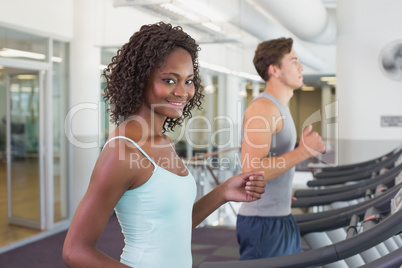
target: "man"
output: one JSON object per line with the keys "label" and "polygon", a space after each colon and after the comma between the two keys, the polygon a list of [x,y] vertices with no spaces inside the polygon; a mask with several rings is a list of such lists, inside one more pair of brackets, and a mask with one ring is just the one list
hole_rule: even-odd
{"label": "man", "polygon": [[253,62],[258,73],[266,83],[266,88],[259,96],[252,101],[245,113],[243,124],[244,133],[241,151],[242,165],[243,172],[254,170],[263,170],[266,182],[266,190],[259,201],[251,203],[243,203],[239,211],[237,222],[237,235],[240,246],[240,260],[263,258],[278,256],[296,253],[301,251],[300,233],[296,222],[291,213],[292,183],[296,165],[309,158],[316,156],[325,150],[321,137],[316,132],[312,132],[312,125],[306,128],[300,139],[299,145],[295,150],[295,145],[297,136],[295,126],[288,105],[295,89],[299,88],[303,85],[302,66],[295,51],[292,47],[294,41],[289,38],[281,38],[273,40],[266,41],[259,44],[256,50]]}

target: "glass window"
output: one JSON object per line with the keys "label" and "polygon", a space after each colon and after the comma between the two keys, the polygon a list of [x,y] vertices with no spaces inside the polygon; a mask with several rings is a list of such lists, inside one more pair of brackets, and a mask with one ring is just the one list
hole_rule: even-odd
{"label": "glass window", "polygon": [[[11,198],[3,198],[0,211],[6,217],[0,217],[0,228],[4,229],[6,234],[14,233],[17,228],[22,231],[16,236],[0,235],[0,246],[11,243],[37,233],[47,226],[52,226],[51,222],[60,222],[69,218],[68,209],[68,145],[66,136],[64,132],[64,121],[68,110],[69,90],[69,43],[53,40],[43,36],[36,36],[30,33],[6,28],[0,26],[0,63],[5,66],[0,66],[0,181],[4,181],[0,188],[0,196],[11,196]],[[49,203],[47,192],[39,191],[39,189],[49,190],[51,179],[54,186],[51,190],[53,194],[52,206],[42,207],[41,198]],[[44,146],[44,151],[50,154],[43,158],[39,158],[42,141]],[[53,168],[53,173],[50,177],[40,168],[43,162],[44,171],[50,170],[49,165]],[[52,141],[42,139],[51,131]],[[40,111],[44,111],[52,116],[52,120],[47,120],[49,115],[43,116]],[[47,215],[52,214],[47,209],[52,209],[54,217],[49,219]],[[27,180],[31,184],[21,184],[21,180]],[[22,206],[19,200],[29,200]],[[54,54],[49,56],[50,45]],[[26,62],[30,65],[29,69],[24,68]],[[25,186],[24,191],[15,188]],[[6,211],[11,207],[12,215]],[[44,118],[42,126],[38,122]],[[44,61],[52,64],[42,64]],[[41,210],[37,213],[37,206]],[[46,184],[43,188],[42,181]],[[52,147],[52,151],[47,150]]]}
{"label": "glass window", "polygon": [[38,61],[47,61],[48,39],[44,37],[38,36],[23,32],[15,30],[5,28],[0,26],[0,57],[31,60]]}

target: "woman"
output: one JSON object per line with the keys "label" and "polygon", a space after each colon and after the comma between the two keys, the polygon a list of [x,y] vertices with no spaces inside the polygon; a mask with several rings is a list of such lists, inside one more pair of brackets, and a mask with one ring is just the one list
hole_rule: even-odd
{"label": "woman", "polygon": [[[87,191],[77,209],[64,243],[63,260],[69,267],[163,267],[188,268],[192,266],[191,247],[191,230],[215,210],[228,201],[253,201],[259,199],[265,190],[265,183],[260,173],[254,172],[235,176],[227,180],[195,203],[196,187],[194,179],[174,151],[173,142],[163,133],[182,123],[184,118],[191,116],[191,108],[200,107],[202,97],[197,58],[199,47],[193,39],[179,28],[161,22],[156,24],[142,26],[118,52],[104,72],[107,83],[105,91],[105,99],[109,101],[112,121],[119,125],[110,136],[95,165]],[[125,237],[125,245],[119,263],[96,249],[96,243],[103,231],[114,209]]]}

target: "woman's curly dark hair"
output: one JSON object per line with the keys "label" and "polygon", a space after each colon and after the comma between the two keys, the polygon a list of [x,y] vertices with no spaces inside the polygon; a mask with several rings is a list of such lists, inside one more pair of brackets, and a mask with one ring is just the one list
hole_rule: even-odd
{"label": "woman's curly dark hair", "polygon": [[194,68],[194,75],[193,82],[195,90],[195,95],[186,105],[180,118],[167,118],[162,131],[172,130],[177,125],[181,125],[185,118],[191,118],[191,111],[194,107],[201,108],[201,101],[203,97],[201,82],[199,71],[198,56],[199,46],[192,37],[185,33],[180,26],[174,27],[170,24],[159,22],[159,23],[141,26],[140,31],[133,34],[128,43],[124,44],[117,52],[117,55],[113,57],[111,63],[103,71],[102,76],[106,78],[106,83],[104,100],[110,104],[109,109],[111,116],[111,123],[120,124],[135,112],[142,104],[147,94],[146,89],[147,83],[151,76],[152,71],[159,66],[172,51],[179,47],[185,49],[191,55]]}

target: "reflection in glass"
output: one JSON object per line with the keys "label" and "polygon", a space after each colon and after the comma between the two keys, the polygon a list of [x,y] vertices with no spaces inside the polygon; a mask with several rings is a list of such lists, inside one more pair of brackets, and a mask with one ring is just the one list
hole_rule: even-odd
{"label": "reflection in glass", "polygon": [[[6,77],[2,67],[0,67],[0,228],[8,224],[7,220],[7,173],[6,150],[6,128],[7,98]],[[0,236],[0,246],[2,241]],[[2,222],[1,219],[5,219]]]}
{"label": "reflection in glass", "polygon": [[11,200],[12,198],[11,216],[27,220],[40,221],[39,157],[39,87],[37,74],[16,74],[10,76],[10,155],[11,189]]}
{"label": "reflection in glass", "polygon": [[66,137],[64,134],[64,121],[66,114],[66,106],[68,83],[68,53],[68,44],[63,42],[55,41],[53,43],[53,58],[61,59],[57,61],[53,61],[53,119],[53,157],[54,203],[54,222],[58,222],[67,218],[67,188],[67,154]]}

